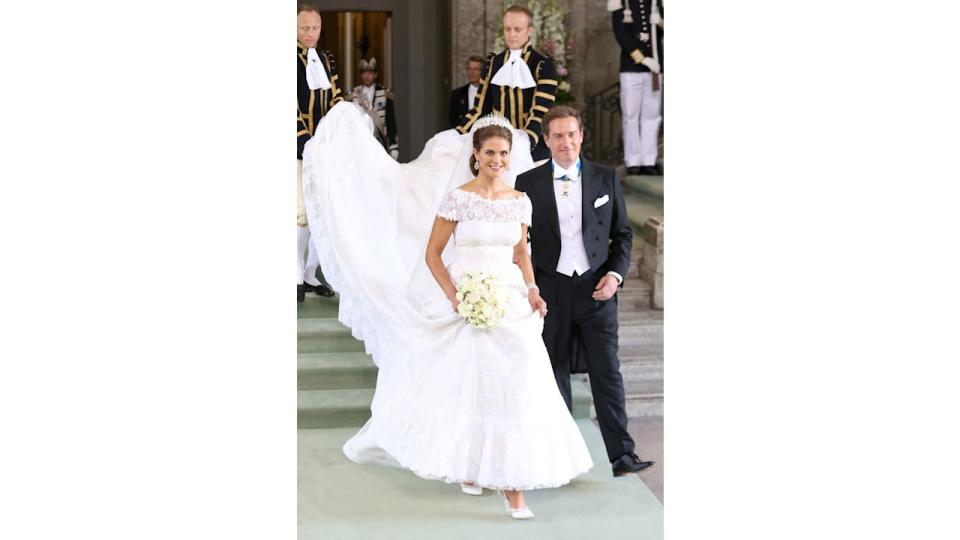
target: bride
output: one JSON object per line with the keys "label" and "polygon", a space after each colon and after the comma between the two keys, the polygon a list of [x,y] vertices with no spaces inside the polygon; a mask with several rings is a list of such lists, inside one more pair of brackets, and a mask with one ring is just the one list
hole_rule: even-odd
{"label": "bride", "polygon": [[[304,151],[304,192],[311,232],[327,279],[340,294],[339,319],[361,340],[379,368],[371,418],[342,449],[353,462],[401,466],[424,478],[460,484],[466,494],[481,494],[483,487],[500,491],[509,514],[517,520],[534,517],[522,498],[524,490],[562,486],[594,465],[582,437],[557,388],[541,334],[547,308],[535,284],[526,241],[532,210],[529,198],[511,187],[518,173],[532,167],[527,137],[501,117],[482,118],[466,136],[450,130],[437,134],[414,162],[402,165],[392,160],[374,139],[360,110],[346,101],[330,110]],[[466,321],[457,293],[465,278],[479,272],[495,281],[503,303],[502,320],[483,329]]]}

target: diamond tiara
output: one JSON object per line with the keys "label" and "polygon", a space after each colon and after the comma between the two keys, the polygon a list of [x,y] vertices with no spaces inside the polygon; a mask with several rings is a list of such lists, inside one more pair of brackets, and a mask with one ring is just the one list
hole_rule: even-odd
{"label": "diamond tiara", "polygon": [[491,113],[477,120],[472,127],[471,132],[475,131],[482,128],[495,125],[503,127],[509,130],[513,130],[513,127],[509,121],[502,115],[494,113]]}

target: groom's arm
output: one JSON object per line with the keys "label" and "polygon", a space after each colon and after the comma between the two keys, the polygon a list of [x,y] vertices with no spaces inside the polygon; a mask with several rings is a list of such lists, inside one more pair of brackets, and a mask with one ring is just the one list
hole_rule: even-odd
{"label": "groom's arm", "polygon": [[605,265],[607,270],[615,272],[625,279],[628,272],[632,247],[633,232],[627,214],[622,185],[615,171],[611,170],[609,178],[613,185],[614,203],[611,223],[609,252],[607,261]]}

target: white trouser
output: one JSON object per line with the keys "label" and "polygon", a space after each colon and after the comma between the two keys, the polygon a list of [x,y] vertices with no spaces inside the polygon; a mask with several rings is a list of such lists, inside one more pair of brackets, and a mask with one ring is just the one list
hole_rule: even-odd
{"label": "white trouser", "polygon": [[320,281],[316,278],[316,273],[319,265],[315,250],[310,239],[310,232],[309,227],[298,227],[298,244],[297,242],[298,255],[297,260],[298,266],[297,285],[302,284],[305,282],[311,285],[319,285]]}
{"label": "white trouser", "polygon": [[[297,259],[298,268],[297,283],[299,285],[305,282],[311,285],[319,285],[319,281],[316,277],[316,272],[319,265],[318,260],[312,242],[310,242],[310,231],[308,226],[298,226]],[[305,223],[305,214],[302,190],[302,161],[298,159],[297,182],[297,201],[298,223]]]}
{"label": "white trouser", "polygon": [[624,162],[626,167],[647,166],[655,166],[658,155],[658,136],[662,117],[661,113],[663,80],[663,75],[659,75],[660,81],[660,89],[652,90],[652,72],[628,72],[619,74],[623,137],[624,141]]}

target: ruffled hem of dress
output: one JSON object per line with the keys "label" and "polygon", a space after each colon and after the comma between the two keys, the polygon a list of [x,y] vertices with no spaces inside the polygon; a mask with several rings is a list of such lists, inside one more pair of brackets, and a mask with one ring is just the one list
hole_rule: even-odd
{"label": "ruffled hem of dress", "polygon": [[499,485],[481,484],[475,479],[460,479],[441,474],[433,474],[407,466],[400,462],[402,467],[409,470],[419,477],[428,480],[442,481],[448,484],[472,483],[479,487],[494,490],[519,491],[526,491],[540,489],[549,489],[561,487],[568,484],[575,478],[589,471],[592,467],[592,465],[577,472],[569,478],[555,482],[542,483],[530,485]]}
{"label": "ruffled hem of dress", "polygon": [[[594,464],[579,429],[570,417],[554,422],[537,422],[539,429],[531,429],[526,421],[517,422],[478,417],[472,420],[470,432],[453,432],[448,429],[444,431],[452,441],[467,441],[473,439],[487,441],[499,439],[512,441],[516,448],[528,448],[530,452],[519,452],[519,461],[526,461],[523,453],[539,454],[550,465],[543,469],[557,475],[529,473],[517,476],[527,476],[529,481],[498,484],[462,476],[458,473],[445,470],[450,463],[449,454],[437,459],[428,458],[417,441],[432,441],[436,444],[444,444],[440,437],[434,436],[437,432],[436,426],[450,426],[452,422],[442,419],[443,414],[434,417],[413,413],[415,417],[428,420],[411,424],[408,417],[391,418],[386,421],[373,419],[370,426],[376,445],[400,466],[425,479],[438,480],[448,483],[471,482],[490,489],[524,490],[560,487],[592,468]],[[472,457],[468,448],[457,448],[451,452],[459,460],[465,461],[473,459],[475,469],[504,471],[499,477],[511,477],[511,467],[503,466],[516,460],[484,452]],[[450,413],[464,419],[464,414]],[[411,459],[420,456],[427,459]]]}

